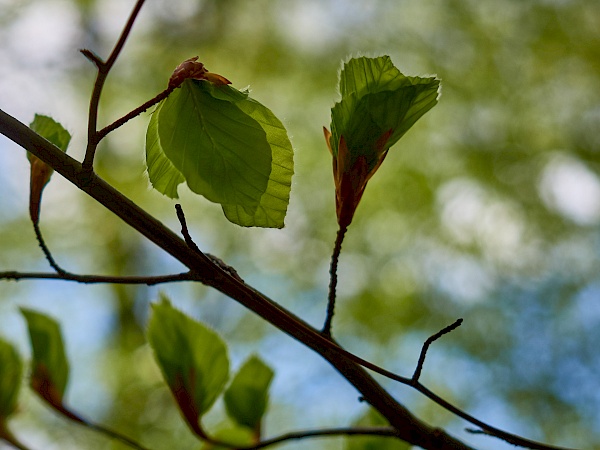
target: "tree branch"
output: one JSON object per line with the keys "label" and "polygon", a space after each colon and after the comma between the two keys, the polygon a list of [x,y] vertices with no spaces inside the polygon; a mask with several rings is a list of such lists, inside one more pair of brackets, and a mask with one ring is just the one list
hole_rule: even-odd
{"label": "tree branch", "polygon": [[288,441],[295,440],[318,437],[335,436],[369,436],[392,437],[398,438],[397,430],[391,427],[353,427],[349,428],[339,428],[290,432],[277,437],[261,441],[259,444],[252,446],[243,448],[238,450],[254,450],[261,449]]}
{"label": "tree branch", "polygon": [[214,288],[237,301],[276,327],[321,355],[357,389],[365,400],[384,416],[397,431],[400,439],[422,448],[443,450],[470,449],[470,447],[439,429],[431,427],[418,419],[398,402],[343,350],[332,341],[322,336],[320,332],[258,291],[237,279],[203,254],[190,249],[185,242],[164,225],[96,175],[83,168],[81,164],[0,109],[0,132],[19,145],[32,153],[139,232],[189,268],[199,281]]}
{"label": "tree branch", "polygon": [[186,281],[196,281],[197,277],[192,272],[186,272],[177,274],[154,276],[116,276],[94,275],[80,275],[66,272],[62,273],[26,272],[10,271],[0,272],[0,279],[17,281],[27,279],[49,279],[69,281],[86,284],[101,284],[105,283],[116,284],[143,285],[148,285],[148,286],[166,283]]}

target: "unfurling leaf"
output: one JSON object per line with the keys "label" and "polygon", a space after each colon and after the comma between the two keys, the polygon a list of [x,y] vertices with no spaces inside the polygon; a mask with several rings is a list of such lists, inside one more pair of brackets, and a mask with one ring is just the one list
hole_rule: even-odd
{"label": "unfurling leaf", "polygon": [[244,363],[225,392],[224,398],[227,414],[239,424],[248,427],[256,432],[260,432],[260,422],[266,410],[268,399],[268,391],[273,375],[272,369],[265,364],[260,358],[253,356]]}
{"label": "unfurling leaf", "polygon": [[54,408],[63,411],[63,399],[69,376],[69,367],[64,348],[63,341],[59,324],[53,319],[44,314],[25,308],[21,308],[21,312],[26,319],[32,348],[32,372],[30,378],[30,384],[33,390]]}
{"label": "unfurling leaf", "polygon": [[17,352],[13,346],[4,340],[0,340],[0,424],[5,423],[7,418],[16,411],[18,395],[21,383],[23,368],[22,362]]}
{"label": "unfurling leaf", "polygon": [[197,436],[206,437],[200,423],[201,416],[208,411],[225,387],[229,374],[229,364],[226,345],[215,332],[172,307],[169,301],[163,296],[160,302],[151,306],[153,310],[148,329],[148,339],[164,378],[172,393],[188,425]]}
{"label": "unfurling leaf", "polygon": [[[29,206],[31,219],[36,224],[39,220],[39,214],[42,192],[47,183],[48,183],[53,172],[53,169],[34,155],[28,152],[28,157],[31,166],[30,177],[30,204]],[[63,128],[60,124],[49,117],[36,114],[30,128],[38,134],[46,139],[60,149],[66,152],[68,146],[71,138],[69,132]]]}
{"label": "unfurling leaf", "polygon": [[377,170],[385,158],[390,147],[396,143],[417,120],[438,102],[440,81],[434,77],[406,77],[392,63],[388,55],[376,58],[368,58],[364,57],[351,59],[344,65],[340,75],[340,85],[341,101],[335,104],[332,110],[331,132],[324,130],[326,142],[333,158],[333,168],[336,191],[336,212],[340,227],[346,227],[350,224],[368,181]]}
{"label": "unfurling leaf", "polygon": [[211,77],[201,80],[186,79],[171,95],[158,106],[151,119],[146,138],[146,160],[149,178],[154,188],[172,198],[177,198],[177,186],[184,181],[192,191],[203,196],[213,202],[220,203],[228,220],[242,226],[283,227],[288,204],[293,172],[293,150],[285,129],[281,123],[268,108],[249,97],[247,92],[238,91],[229,85],[208,81]]}
{"label": "unfurling leaf", "polygon": [[220,75],[209,72],[203,64],[198,61],[198,56],[195,56],[184,61],[180,64],[177,67],[174,71],[169,80],[169,87],[173,88],[181,85],[185,79],[207,80],[218,85],[231,84],[231,82],[224,77]]}

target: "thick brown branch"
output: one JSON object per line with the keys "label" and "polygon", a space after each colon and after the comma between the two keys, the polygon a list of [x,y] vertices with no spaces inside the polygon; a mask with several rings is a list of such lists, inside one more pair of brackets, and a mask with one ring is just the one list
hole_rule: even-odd
{"label": "thick brown branch", "polygon": [[360,366],[349,358],[342,349],[304,321],[221,268],[204,255],[189,248],[185,242],[157,220],[94,174],[83,169],[82,165],[15,119],[0,110],[0,132],[48,164],[64,177],[157,245],[189,268],[201,282],[216,289],[237,301],[276,327],[321,355],[359,391],[364,399],[383,415],[398,432],[399,438],[426,449],[469,449],[470,447],[437,428],[433,428],[418,419],[399,403]]}

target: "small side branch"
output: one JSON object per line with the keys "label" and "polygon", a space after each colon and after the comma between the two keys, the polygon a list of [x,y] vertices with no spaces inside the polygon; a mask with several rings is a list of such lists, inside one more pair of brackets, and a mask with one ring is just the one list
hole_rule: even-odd
{"label": "small side branch", "polygon": [[340,428],[300,431],[287,433],[277,437],[261,441],[259,444],[249,447],[244,447],[243,450],[255,450],[265,448],[292,440],[297,440],[316,437],[339,436],[367,436],[394,437],[398,438],[398,431],[392,427],[352,427],[350,428]]}
{"label": "small side branch", "polygon": [[117,440],[126,445],[137,450],[148,450],[148,449],[132,439],[120,433],[99,424],[90,421],[82,417],[64,405],[56,405],[48,403],[52,408],[54,410],[63,416],[81,425],[104,435],[112,439]]}
{"label": "small side branch", "polygon": [[338,263],[343,241],[347,230],[347,226],[341,226],[338,230],[331,259],[330,268],[330,280],[328,302],[325,322],[321,333],[326,337],[331,338],[331,333],[332,321],[334,313],[336,297],[337,279],[337,273]]}
{"label": "small side branch", "polygon": [[202,254],[201,250],[199,248],[192,239],[188,229],[184,213],[182,208],[180,204],[176,204],[175,206],[177,217],[180,223],[181,227],[181,232],[184,239],[189,248],[190,248],[196,252]]}
{"label": "small side branch", "polygon": [[169,87],[160,93],[156,96],[133,110],[124,116],[116,120],[116,121],[97,132],[97,136],[98,140],[103,139],[106,135],[125,124],[125,123],[141,114],[153,106],[157,104],[168,97],[175,87]]}
{"label": "small side branch", "polygon": [[186,272],[177,274],[154,276],[115,276],[93,275],[80,275],[67,272],[59,273],[29,272],[7,271],[0,273],[0,280],[12,280],[16,281],[28,279],[46,279],[70,281],[86,284],[113,284],[136,285],[148,285],[148,286],[166,283],[186,281],[197,281],[197,277],[192,272]]}
{"label": "small side branch", "polygon": [[57,273],[59,277],[63,278],[73,274],[71,274],[63,269],[57,264],[52,255],[43,238],[39,225],[39,221],[33,221],[33,225],[36,237],[38,241],[39,245],[43,252],[47,260],[50,265]]}
{"label": "small side branch", "polygon": [[428,349],[433,342],[440,338],[444,335],[452,331],[457,328],[462,324],[463,320],[461,317],[452,324],[446,327],[428,338],[423,345],[421,351],[417,366],[411,380],[415,383],[419,380],[422,370]]}
{"label": "small side branch", "polygon": [[100,99],[103,87],[107,77],[118,57],[130,33],[134,23],[145,1],[146,0],[137,0],[137,1],[127,22],[115,46],[106,62],[103,62],[99,57],[89,50],[81,50],[82,54],[96,65],[98,72],[92,93],[89,110],[88,121],[88,141],[84,160],[82,165],[84,170],[88,172],[93,172],[93,163],[97,146],[102,138],[97,131],[98,112]]}

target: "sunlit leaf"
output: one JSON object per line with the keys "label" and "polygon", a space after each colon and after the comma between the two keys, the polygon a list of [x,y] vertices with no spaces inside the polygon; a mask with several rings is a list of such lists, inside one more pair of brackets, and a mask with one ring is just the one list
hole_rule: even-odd
{"label": "sunlit leaf", "polygon": [[252,356],[241,367],[229,386],[224,395],[225,404],[228,415],[238,423],[246,426],[254,430],[259,430],[261,420],[267,408],[269,386],[274,375],[272,369],[265,364],[259,357]]}
{"label": "sunlit leaf", "polygon": [[20,388],[23,369],[21,358],[14,347],[6,341],[0,339],[0,422],[4,422],[16,410],[18,396]]}
{"label": "sunlit leaf", "polygon": [[229,375],[229,364],[226,345],[215,332],[172,307],[167,298],[163,296],[160,302],[152,305],[152,315],[148,329],[148,339],[164,377],[183,415],[191,429],[200,436],[205,435],[199,423],[201,416],[208,411],[225,386]]}
{"label": "sunlit leaf", "polygon": [[325,129],[325,138],[333,159],[333,167],[336,192],[336,210],[338,222],[341,228],[347,227],[351,222],[369,180],[382,164],[390,147],[396,143],[417,120],[437,103],[440,81],[434,77],[407,77],[394,67],[388,55],[377,58],[357,58],[349,60],[345,65],[340,75],[340,91],[342,98],[332,109],[331,131]]}
{"label": "sunlit leaf", "polygon": [[63,399],[69,376],[69,366],[66,356],[59,324],[47,315],[25,308],[20,309],[27,322],[32,350],[32,371],[30,379],[30,384],[33,390],[49,403],[62,410]]}
{"label": "sunlit leaf", "polygon": [[284,127],[271,111],[248,96],[247,92],[241,92],[228,85],[216,85],[208,81],[200,81],[188,79],[166,99],[154,113],[149,126],[146,139],[147,164],[150,181],[157,190],[171,197],[177,197],[177,185],[184,180],[192,191],[222,205],[226,217],[233,222],[243,226],[282,227],[289,199],[293,169],[293,150]]}
{"label": "sunlit leaf", "polygon": [[183,183],[185,179],[181,173],[174,167],[172,163],[165,155],[160,143],[158,132],[158,114],[162,105],[159,105],[151,117],[146,136],[146,162],[149,179],[152,185],[155,189],[171,198],[178,198],[177,188],[179,184]]}
{"label": "sunlit leaf", "polygon": [[393,64],[388,55],[376,58],[351,58],[344,66],[340,75],[340,92],[343,98],[332,108],[331,139],[331,149],[336,156],[340,137],[344,136],[350,152],[353,156],[361,154],[366,155],[370,170],[376,164],[376,155],[372,154],[376,143],[387,131],[392,130],[392,132],[380,148],[387,149],[396,143],[416,121],[436,104],[439,93],[440,80],[435,77],[406,77]]}
{"label": "sunlit leaf", "polygon": [[50,117],[43,115],[35,114],[34,119],[29,125],[31,129],[63,151],[66,152],[71,139],[70,133],[59,123]]}

